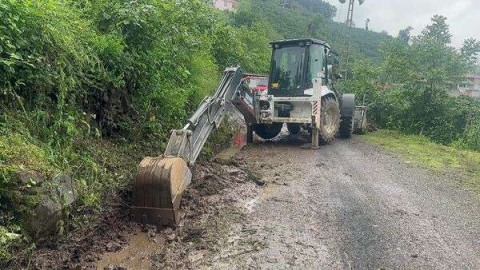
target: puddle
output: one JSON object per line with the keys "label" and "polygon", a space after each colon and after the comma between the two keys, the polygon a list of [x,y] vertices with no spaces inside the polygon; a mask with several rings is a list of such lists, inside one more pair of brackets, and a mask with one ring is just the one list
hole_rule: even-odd
{"label": "puddle", "polygon": [[102,258],[97,264],[97,269],[102,270],[111,265],[116,266],[124,267],[128,269],[149,269],[151,266],[151,262],[150,257],[156,253],[160,248],[163,243],[158,242],[160,241],[155,242],[156,238],[149,238],[146,233],[142,233],[133,236],[130,240],[128,245],[124,247],[121,251],[105,253]]}

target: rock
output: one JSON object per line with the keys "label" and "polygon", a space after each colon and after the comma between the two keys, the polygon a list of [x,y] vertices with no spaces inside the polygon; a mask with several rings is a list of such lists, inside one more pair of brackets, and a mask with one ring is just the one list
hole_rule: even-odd
{"label": "rock", "polygon": [[59,175],[53,179],[51,183],[45,184],[41,187],[37,187],[35,197],[34,208],[24,212],[24,228],[32,237],[37,238],[42,237],[57,231],[57,223],[62,220],[65,210],[75,202],[77,197],[75,193],[73,182],[71,178],[65,175]]}
{"label": "rock", "polygon": [[257,184],[259,186],[265,186],[266,182],[265,184],[265,180],[264,180],[260,178],[260,179],[255,180],[255,184]]}
{"label": "rock", "polygon": [[166,237],[168,242],[170,243],[174,241],[176,238],[176,234],[173,232],[169,234],[168,233]]}
{"label": "rock", "polygon": [[128,270],[128,268],[123,266],[113,265],[109,265],[103,269],[108,270]]}
{"label": "rock", "polygon": [[120,250],[121,250],[121,245],[117,244],[119,243],[113,243],[111,242],[107,244],[106,249],[107,252],[116,252]]}
{"label": "rock", "polygon": [[38,173],[30,171],[21,171],[17,173],[17,177],[16,177],[18,184],[20,184],[23,188],[23,186],[32,185],[40,185],[42,184],[44,180]]}
{"label": "rock", "polygon": [[31,236],[35,238],[46,235],[48,233],[55,231],[57,222],[61,220],[62,216],[62,206],[60,202],[52,199],[49,194],[38,195],[40,196],[36,207],[32,210],[26,212],[24,218],[24,226]]}
{"label": "rock", "polygon": [[161,253],[158,253],[151,256],[152,265],[152,269],[164,269],[166,266],[166,257],[164,249]]}
{"label": "rock", "polygon": [[77,197],[75,193],[74,185],[73,180],[69,177],[65,175],[59,175],[53,179],[54,185],[56,185],[56,195],[60,198],[63,208],[67,207],[74,203],[76,201]]}
{"label": "rock", "polygon": [[238,168],[234,167],[229,167],[226,169],[229,174],[235,176],[243,173],[243,171]]}
{"label": "rock", "polygon": [[20,204],[26,204],[24,196],[25,194],[32,195],[37,195],[39,192],[39,188],[43,185],[45,180],[40,174],[36,172],[28,171],[25,170],[17,172],[16,179],[17,187],[13,194],[12,199],[15,203]]}

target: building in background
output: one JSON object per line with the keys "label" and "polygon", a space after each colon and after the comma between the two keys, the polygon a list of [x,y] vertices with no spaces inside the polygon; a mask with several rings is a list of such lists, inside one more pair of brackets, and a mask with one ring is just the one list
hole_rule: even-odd
{"label": "building in background", "polygon": [[213,0],[213,4],[215,8],[222,10],[233,11],[235,11],[237,7],[239,1],[237,0]]}
{"label": "building in background", "polygon": [[473,97],[480,98],[480,75],[467,75],[462,83],[458,84],[456,89],[450,92],[454,96],[468,96]]}

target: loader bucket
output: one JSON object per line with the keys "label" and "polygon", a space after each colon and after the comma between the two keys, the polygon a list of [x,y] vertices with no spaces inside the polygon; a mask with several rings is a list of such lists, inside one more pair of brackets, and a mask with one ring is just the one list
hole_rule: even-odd
{"label": "loader bucket", "polygon": [[146,224],[150,224],[160,226],[169,226],[174,227],[178,225],[179,221],[179,208],[182,195],[185,189],[191,181],[192,174],[186,163],[182,158],[164,157],[156,157],[158,158],[147,157],[140,163],[133,187],[133,192],[132,213],[135,221]]}

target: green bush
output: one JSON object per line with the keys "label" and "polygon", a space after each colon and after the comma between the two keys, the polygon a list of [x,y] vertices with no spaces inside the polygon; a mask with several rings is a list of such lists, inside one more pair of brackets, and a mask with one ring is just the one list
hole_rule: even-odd
{"label": "green bush", "polygon": [[351,79],[339,85],[343,92],[355,92],[360,99],[365,95],[369,111],[370,120],[380,127],[399,130],[407,133],[427,136],[435,142],[445,144],[455,144],[464,148],[479,150],[478,143],[480,136],[478,125],[480,117],[480,101],[469,97],[454,97],[449,95],[449,91],[455,89],[457,84],[461,82],[466,74],[474,70],[471,63],[475,63],[480,49],[480,43],[474,40],[467,40],[460,51],[450,46],[451,38],[445,16],[433,16],[431,25],[427,26],[419,36],[412,38],[412,42],[407,44],[399,39],[386,42],[381,48],[383,62],[375,63],[370,60],[357,60],[351,68]]}
{"label": "green bush", "polygon": [[480,136],[480,130],[477,125],[480,117],[480,101],[473,98],[465,97],[458,98],[450,96],[445,92],[437,95],[435,99],[426,106],[424,92],[415,87],[402,84],[390,85],[381,83],[380,79],[383,71],[375,73],[379,70],[362,61],[356,64],[353,69],[353,78],[346,82],[341,83],[340,86],[343,92],[352,92],[357,94],[360,103],[364,94],[366,98],[366,104],[369,108],[369,121],[382,128],[399,130],[411,134],[421,134],[427,136],[435,142],[449,145],[454,143],[458,146],[466,149],[479,150],[478,143]]}

